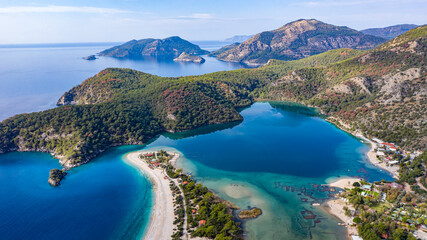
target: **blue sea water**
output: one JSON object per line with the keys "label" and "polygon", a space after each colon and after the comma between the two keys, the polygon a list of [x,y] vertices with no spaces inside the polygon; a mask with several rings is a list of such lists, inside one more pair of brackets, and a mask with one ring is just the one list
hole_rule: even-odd
{"label": "blue sea water", "polygon": [[[243,226],[249,239],[342,239],[346,230],[337,226],[336,221],[322,210],[311,206],[311,202],[325,200],[330,192],[324,192],[316,186],[337,177],[348,176],[360,176],[372,181],[384,179],[391,180],[389,175],[366,163],[364,155],[368,148],[353,137],[320,118],[315,110],[293,104],[279,103],[257,103],[241,112],[244,118],[243,122],[204,127],[188,132],[161,135],[146,146],[124,146],[111,149],[85,165],[71,170],[59,188],[52,188],[47,183],[49,170],[59,166],[58,161],[46,153],[11,153],[0,155],[0,239],[136,239],[142,235],[147,224],[152,204],[152,188],[146,177],[122,160],[125,153],[145,148],[161,148],[181,152],[180,166],[219,195],[243,208],[255,206],[263,208],[263,215],[257,219],[246,221]],[[208,58],[206,65],[183,64],[151,59],[136,61],[102,58],[93,62],[85,61],[81,57],[98,52],[109,46],[59,46],[14,47],[0,48],[0,82],[0,120],[17,113],[36,111],[52,107],[59,96],[66,90],[107,67],[128,67],[164,76],[194,75],[213,71],[234,69],[242,67]],[[304,219],[300,213],[305,210],[313,211],[320,222]],[[224,43],[205,42],[206,47],[211,49]]]}
{"label": "blue sea water", "polygon": [[[315,110],[295,104],[287,103],[256,103],[241,112],[244,119],[242,123],[236,125],[228,124],[216,129],[211,126],[184,133],[165,134],[149,144],[146,148],[177,150],[184,156],[178,163],[187,172],[191,172],[197,180],[201,182],[220,196],[236,204],[242,209],[259,206],[263,211],[262,217],[244,222],[244,229],[247,235],[251,239],[346,239],[345,229],[337,225],[337,221],[318,207],[313,207],[310,203],[323,201],[335,193],[317,186],[337,178],[350,176],[364,178],[370,181],[393,180],[390,175],[367,163],[365,154],[370,148],[352,136],[319,117]],[[317,215],[316,219],[311,220],[304,219],[301,212],[307,210],[311,211]]]}
{"label": "blue sea water", "polygon": [[132,239],[136,239],[143,231],[148,222],[152,203],[152,190],[150,182],[132,167],[124,163],[121,158],[125,153],[137,149],[136,145],[111,149],[88,164],[71,170],[59,187],[51,187],[47,182],[50,169],[60,167],[58,160],[45,153],[9,153],[0,156],[0,239]]}
{"label": "blue sea water", "polygon": [[[54,107],[57,101],[63,93],[73,87],[102,70],[109,67],[130,68],[161,76],[171,77],[203,74],[212,72],[242,68],[243,66],[239,64],[223,62],[211,57],[205,56],[206,62],[202,64],[175,62],[171,60],[161,60],[150,57],[137,60],[119,59],[107,57],[102,57],[92,62],[81,58],[93,54],[118,44],[116,43],[103,43],[97,44],[41,44],[19,45],[0,45],[0,121],[16,114],[44,110]],[[215,50],[228,43],[223,42],[202,41],[197,43],[204,49]]]}

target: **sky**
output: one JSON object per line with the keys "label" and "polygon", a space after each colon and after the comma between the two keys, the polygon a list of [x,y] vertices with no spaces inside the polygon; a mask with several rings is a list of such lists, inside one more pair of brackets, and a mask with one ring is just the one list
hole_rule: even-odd
{"label": "sky", "polygon": [[124,42],[132,39],[155,38],[163,38],[171,36],[179,36],[188,40],[221,40],[236,35],[247,35],[275,29],[289,22],[302,18],[309,19],[313,18],[324,22],[340,26],[347,26],[358,30],[406,23],[422,25],[427,23],[427,0],[348,0],[344,1],[334,0],[149,0],[0,0],[0,44],[41,43],[100,42]]}

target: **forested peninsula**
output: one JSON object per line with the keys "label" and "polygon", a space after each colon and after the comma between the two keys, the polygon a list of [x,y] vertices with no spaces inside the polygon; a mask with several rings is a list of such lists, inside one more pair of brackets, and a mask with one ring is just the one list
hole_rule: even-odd
{"label": "forested peninsula", "polygon": [[427,99],[426,69],[427,27],[421,26],[406,33],[371,50],[337,49],[296,61],[285,61],[271,60],[264,67],[212,73],[203,75],[172,78],[160,77],[129,69],[108,68],[68,91],[58,101],[58,107],[45,111],[14,116],[0,123],[0,153],[15,151],[37,151],[48,152],[59,158],[62,165],[68,168],[77,166],[87,162],[109,147],[124,144],[142,144],[165,131],[171,132],[184,131],[205,125],[241,121],[243,117],[238,113],[239,108],[251,105],[254,101],[265,100],[293,101],[317,107],[327,115],[339,120],[354,129],[359,129],[367,135],[381,138],[385,141],[392,142],[409,149],[425,150],[427,145],[426,107]]}

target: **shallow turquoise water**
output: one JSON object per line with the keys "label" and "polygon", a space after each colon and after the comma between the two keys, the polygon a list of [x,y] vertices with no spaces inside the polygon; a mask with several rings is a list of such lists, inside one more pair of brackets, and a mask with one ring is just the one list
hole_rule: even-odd
{"label": "shallow turquoise water", "polygon": [[[336,225],[337,221],[318,207],[310,206],[314,202],[320,202],[333,193],[320,186],[332,177],[353,176],[363,177],[371,181],[384,179],[391,180],[391,176],[366,163],[363,155],[369,148],[353,137],[320,118],[314,110],[293,104],[267,103],[257,103],[242,111],[244,122],[210,126],[182,133],[161,135],[146,146],[124,146],[111,149],[87,164],[72,170],[59,188],[52,188],[47,183],[48,171],[60,165],[46,153],[12,153],[0,155],[0,211],[0,236],[5,236],[9,239],[24,239],[31,235],[34,239],[134,239],[143,234],[148,221],[151,207],[152,189],[150,183],[135,169],[123,162],[122,158],[125,153],[145,148],[164,149],[181,152],[183,156],[178,163],[187,172],[192,172],[196,179],[224,198],[233,202],[243,209],[249,207],[260,207],[264,214],[256,219],[244,222],[244,229],[249,239],[344,239],[345,229]],[[317,216],[313,219],[305,219],[302,214],[307,209]]]}
{"label": "shallow turquoise water", "polygon": [[[315,110],[293,104],[267,103],[257,103],[241,112],[245,120],[239,125],[225,125],[223,130],[208,127],[184,133],[163,135],[146,147],[156,149],[161,148],[178,149],[185,157],[178,163],[188,172],[192,172],[196,179],[200,181],[222,197],[233,202],[241,208],[260,207],[264,214],[257,219],[244,222],[244,228],[249,239],[345,239],[345,229],[337,225],[337,221],[327,214],[320,207],[313,207],[310,203],[322,201],[335,192],[326,191],[320,185],[335,177],[355,176],[365,178],[372,181],[384,179],[391,180],[391,176],[366,163],[364,154],[369,148],[350,135],[340,130],[331,124],[318,117]],[[306,209],[317,215],[315,219],[305,219],[302,214]]]}

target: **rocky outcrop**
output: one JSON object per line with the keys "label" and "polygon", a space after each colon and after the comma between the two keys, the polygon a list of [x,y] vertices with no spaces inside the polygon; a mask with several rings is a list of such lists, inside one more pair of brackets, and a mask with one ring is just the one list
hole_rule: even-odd
{"label": "rocky outcrop", "polygon": [[174,59],[174,61],[185,62],[187,62],[200,63],[200,64],[205,62],[205,59],[199,56],[189,54],[185,52],[183,52],[180,56]]}
{"label": "rocky outcrop", "polygon": [[50,169],[49,177],[48,181],[50,185],[56,187],[54,186],[59,186],[61,181],[67,174],[67,171],[66,173],[65,169],[60,170],[58,169],[52,169],[51,171]]}
{"label": "rocky outcrop", "polygon": [[88,60],[96,60],[97,59],[95,55],[89,55],[91,56],[83,57],[83,59]]}
{"label": "rocky outcrop", "polygon": [[110,48],[99,53],[100,56],[106,56],[120,58],[140,58],[144,56],[165,57],[177,57],[184,52],[191,54],[198,55],[207,54],[210,52],[203,50],[198,46],[180,38],[180,37],[175,36],[163,39],[151,39],[133,40],[125,43],[121,45]]}
{"label": "rocky outcrop", "polygon": [[253,209],[246,210],[242,210],[238,215],[239,218],[242,219],[249,219],[256,218],[260,215],[262,214],[262,210],[258,208],[251,208]]}
{"label": "rocky outcrop", "polygon": [[328,24],[313,19],[307,20],[303,19],[292,22],[272,31],[263,32],[258,34],[234,48],[218,55],[218,59],[226,61],[237,62],[241,62],[247,65],[259,65],[267,63],[269,59],[290,60],[299,59],[330,50],[341,48],[368,49],[372,48],[385,41],[385,39],[373,36],[367,35],[347,27],[341,27]]}

